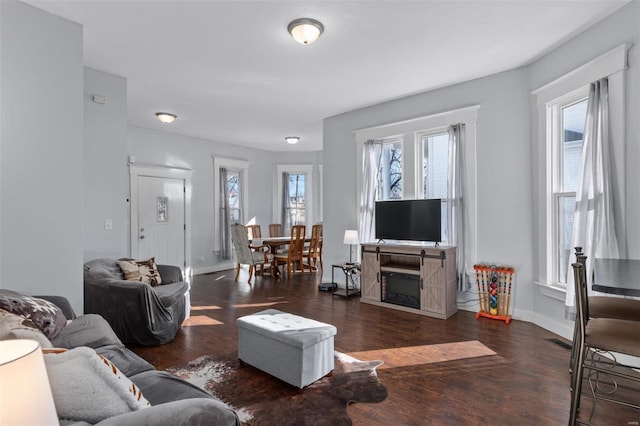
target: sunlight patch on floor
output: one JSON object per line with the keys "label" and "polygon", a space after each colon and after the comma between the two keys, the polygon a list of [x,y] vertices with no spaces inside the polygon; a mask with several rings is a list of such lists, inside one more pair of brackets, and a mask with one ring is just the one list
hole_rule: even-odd
{"label": "sunlight patch on floor", "polygon": [[348,355],[360,360],[365,361],[381,360],[385,363],[378,367],[377,370],[442,362],[476,357],[492,355],[496,355],[496,353],[478,341],[467,341],[465,342],[459,342],[440,344],[393,348],[348,353]]}
{"label": "sunlight patch on floor", "polygon": [[194,306],[192,305],[190,309],[193,311],[210,310],[218,310],[222,309],[222,307],[214,305],[204,306]]}
{"label": "sunlight patch on floor", "polygon": [[182,325],[184,327],[194,326],[198,326],[223,325],[224,323],[204,315],[193,315],[184,321]]}
{"label": "sunlight patch on floor", "polygon": [[232,306],[235,308],[240,308],[259,307],[264,307],[273,306],[278,304],[289,303],[286,301],[280,301],[278,302],[268,302],[249,304],[237,304]]}

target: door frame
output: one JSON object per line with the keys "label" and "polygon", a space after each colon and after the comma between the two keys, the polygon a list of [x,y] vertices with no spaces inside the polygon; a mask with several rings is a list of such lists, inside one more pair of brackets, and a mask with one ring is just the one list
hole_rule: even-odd
{"label": "door frame", "polygon": [[184,189],[184,219],[185,223],[184,242],[184,260],[183,265],[179,265],[183,272],[186,279],[190,280],[192,274],[191,261],[191,198],[192,194],[191,185],[191,180],[192,170],[187,169],[159,166],[141,165],[129,164],[130,184],[130,254],[138,253],[139,246],[138,235],[138,214],[139,208],[138,177],[150,177],[182,180]]}

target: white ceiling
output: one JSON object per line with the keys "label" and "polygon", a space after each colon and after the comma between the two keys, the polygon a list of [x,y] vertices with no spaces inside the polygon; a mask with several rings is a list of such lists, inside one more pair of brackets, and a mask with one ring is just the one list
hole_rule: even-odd
{"label": "white ceiling", "polygon": [[[129,123],[137,126],[274,151],[294,150],[313,151],[322,150],[322,120],[327,117],[386,101],[526,65],[625,4],[628,0],[545,1],[525,0],[481,1],[135,1],[61,1],[27,0],[33,5],[84,25],[84,60],[86,66],[125,77],[127,81]],[[315,44],[305,46],[294,41],[286,31],[288,22],[301,17],[315,18],[324,24],[325,32]],[[153,114],[159,110],[178,114],[178,118],[171,126],[160,123]],[[301,136],[299,145],[287,145],[283,138],[289,135]]]}

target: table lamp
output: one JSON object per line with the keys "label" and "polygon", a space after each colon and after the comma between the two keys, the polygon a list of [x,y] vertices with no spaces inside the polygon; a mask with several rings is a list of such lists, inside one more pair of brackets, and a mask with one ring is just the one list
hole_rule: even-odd
{"label": "table lamp", "polygon": [[357,230],[346,230],[344,235],[344,239],[343,243],[349,245],[350,247],[350,259],[349,264],[353,264],[352,257],[352,245],[358,245],[359,243],[358,235]]}
{"label": "table lamp", "polygon": [[0,341],[0,425],[59,425],[58,419],[48,378],[44,360],[39,343],[35,340],[17,339]]}

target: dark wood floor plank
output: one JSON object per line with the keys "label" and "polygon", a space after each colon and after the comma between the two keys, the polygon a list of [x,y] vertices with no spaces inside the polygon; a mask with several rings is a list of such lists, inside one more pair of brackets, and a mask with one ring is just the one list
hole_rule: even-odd
{"label": "dark wood floor plank", "polygon": [[[568,350],[551,339],[565,341],[558,336],[530,323],[514,320],[510,324],[483,318],[477,320],[472,312],[460,311],[447,321],[360,303],[357,297],[347,299],[317,290],[320,274],[296,274],[293,278],[277,280],[266,276],[258,276],[252,285],[246,283],[247,272],[242,271],[238,282],[233,282],[233,270],[193,277],[192,293],[192,317],[203,316],[219,324],[184,326],[172,343],[156,347],[130,347],[161,370],[206,354],[228,354],[237,352],[236,318],[270,308],[277,309],[336,325],[335,349],[345,353],[362,351],[477,340],[495,352],[496,356],[379,370],[378,375],[388,390],[388,398],[379,404],[352,404],[348,410],[355,425],[516,425],[560,425],[568,423],[569,397]],[[594,424],[615,425],[639,424],[640,411],[598,402],[593,420]],[[591,408],[587,400],[583,405]]]}

